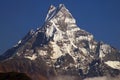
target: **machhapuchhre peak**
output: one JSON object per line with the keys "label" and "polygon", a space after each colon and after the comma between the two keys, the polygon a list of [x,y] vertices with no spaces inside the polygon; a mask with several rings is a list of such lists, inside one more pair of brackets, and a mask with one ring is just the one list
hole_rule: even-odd
{"label": "machhapuchhre peak", "polygon": [[[96,41],[93,35],[90,33],[80,28],[76,23],[76,21],[72,15],[66,7],[62,4],[61,4],[57,7],[51,5],[49,9],[43,25],[35,30],[31,30],[15,45],[11,48],[7,50],[4,54],[0,56],[0,73],[6,73],[10,72],[23,73],[25,74],[33,80],[82,80],[86,78],[97,77],[109,76],[114,77],[119,75],[120,73],[120,51],[117,49],[111,46],[110,45],[100,41]],[[9,80],[6,76],[6,79]]]}

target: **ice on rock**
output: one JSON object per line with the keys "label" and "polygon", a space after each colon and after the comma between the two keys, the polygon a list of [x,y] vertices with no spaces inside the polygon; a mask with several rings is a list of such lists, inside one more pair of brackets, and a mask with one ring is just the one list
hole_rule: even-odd
{"label": "ice on rock", "polygon": [[23,41],[19,40],[21,41],[18,41],[18,45],[19,44]]}
{"label": "ice on rock", "polygon": [[88,51],[84,48],[80,48],[80,49],[84,54],[85,55],[89,54],[88,53]]}
{"label": "ice on rock", "polygon": [[47,51],[39,50],[38,51],[39,55],[43,56],[47,55]]}
{"label": "ice on rock", "polygon": [[56,11],[56,7],[52,5],[51,5],[48,11],[48,13],[46,17],[45,21],[48,21],[55,15]]}
{"label": "ice on rock", "polygon": [[53,26],[48,26],[46,29],[46,37],[49,38],[53,36],[55,30],[54,26],[55,28],[54,24]]}
{"label": "ice on rock", "polygon": [[31,55],[33,56],[25,56],[25,58],[27,58],[31,60],[35,60],[37,58],[36,54]]}

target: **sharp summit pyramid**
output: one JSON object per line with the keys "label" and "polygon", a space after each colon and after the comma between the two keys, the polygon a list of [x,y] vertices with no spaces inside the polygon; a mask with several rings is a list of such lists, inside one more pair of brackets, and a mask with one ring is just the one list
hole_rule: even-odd
{"label": "sharp summit pyramid", "polygon": [[34,31],[34,30],[29,31],[15,46],[8,50],[2,55],[0,57],[0,72],[6,73],[7,72],[14,72],[25,73],[33,80],[50,80],[52,76],[52,80],[56,77],[60,75],[64,77],[65,76],[69,76],[73,77],[70,79],[75,80],[81,80],[88,77],[97,77],[109,75],[114,76],[116,76],[120,74],[120,51],[113,47],[109,45],[102,42],[99,42],[95,40],[93,35],[77,26],[76,21],[72,15],[66,7],[62,4],[61,3],[58,7],[54,7],[52,4],[50,7],[44,23],[43,26]]}

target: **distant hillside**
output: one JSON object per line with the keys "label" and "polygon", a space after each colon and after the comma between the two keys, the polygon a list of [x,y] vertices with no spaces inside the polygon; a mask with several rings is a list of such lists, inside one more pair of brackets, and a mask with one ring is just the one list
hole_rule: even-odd
{"label": "distant hillside", "polygon": [[31,80],[25,73],[21,73],[13,72],[9,72],[7,73],[0,73],[0,80]]}

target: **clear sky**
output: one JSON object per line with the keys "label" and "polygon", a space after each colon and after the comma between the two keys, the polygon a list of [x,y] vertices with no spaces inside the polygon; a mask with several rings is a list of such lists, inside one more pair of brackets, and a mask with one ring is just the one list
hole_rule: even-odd
{"label": "clear sky", "polygon": [[57,6],[61,3],[65,4],[65,5],[69,10],[72,14],[75,19],[76,17],[77,24],[79,27],[93,34],[96,40],[98,41],[102,41],[120,49],[120,0],[0,0],[0,53],[2,53],[9,48],[10,48],[14,45],[31,29],[35,29],[38,27],[42,26],[43,23],[47,13],[47,11],[50,5],[52,4],[56,6]]}

